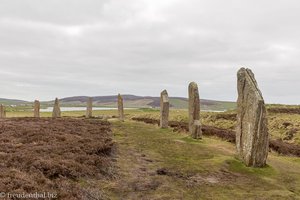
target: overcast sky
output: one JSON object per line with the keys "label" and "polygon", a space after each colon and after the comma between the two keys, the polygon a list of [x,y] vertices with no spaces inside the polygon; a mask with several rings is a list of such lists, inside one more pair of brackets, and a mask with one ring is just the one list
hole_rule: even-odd
{"label": "overcast sky", "polygon": [[28,100],[40,99],[49,100],[55,97],[63,97],[79,95],[100,96],[120,93],[150,96],[158,96],[162,89],[167,89],[170,96],[187,96],[187,86],[190,81],[198,82],[201,98],[221,100],[237,100],[236,81],[236,72],[241,67],[250,67],[253,71],[267,103],[281,103],[300,104],[300,4],[299,0],[103,0],[0,0],[0,98],[14,98]]}

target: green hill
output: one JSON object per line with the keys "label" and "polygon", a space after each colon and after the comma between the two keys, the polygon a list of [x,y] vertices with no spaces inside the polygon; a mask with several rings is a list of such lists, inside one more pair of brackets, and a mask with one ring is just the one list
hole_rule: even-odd
{"label": "green hill", "polygon": [[[160,105],[160,97],[143,96],[127,95],[123,95],[124,103],[125,107],[140,108],[158,108]],[[237,104],[234,102],[220,101],[201,99],[201,109],[204,110],[221,111],[235,109]],[[97,96],[93,97],[93,102],[94,106],[112,107],[116,107],[117,101],[117,96],[115,95],[113,96]],[[87,96],[78,96],[76,97],[70,97],[64,98],[60,100],[61,105],[68,106],[85,106],[86,104]],[[170,97],[170,107],[178,109],[188,109],[188,99],[181,97]],[[53,104],[53,101],[47,103]]]}
{"label": "green hill", "polygon": [[[136,108],[159,108],[160,104],[160,97],[143,96],[127,95],[123,95],[124,103],[125,107]],[[213,100],[201,99],[201,109],[203,110],[220,111],[231,110],[236,108],[236,102],[219,101]],[[99,107],[116,107],[117,101],[117,95],[110,96],[93,96],[93,105]],[[87,96],[76,96],[72,97],[61,98],[60,101],[61,106],[69,107],[73,107],[86,106]],[[27,108],[28,107],[32,107],[33,102],[23,101],[24,100],[8,99],[0,98],[0,104],[3,104],[7,106],[14,106]],[[170,104],[171,108],[178,109],[188,109],[188,99],[181,97],[170,97]],[[42,107],[51,107],[55,101],[51,101],[47,101],[41,102]]]}
{"label": "green hill", "polygon": [[21,100],[11,99],[0,98],[0,104],[7,105],[18,105],[25,104],[29,103],[29,102]]}

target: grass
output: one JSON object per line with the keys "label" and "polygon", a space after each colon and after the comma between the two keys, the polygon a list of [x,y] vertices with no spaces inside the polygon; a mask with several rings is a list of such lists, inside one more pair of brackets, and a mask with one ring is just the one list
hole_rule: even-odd
{"label": "grass", "polygon": [[[279,114],[270,114],[269,117],[269,129],[272,134],[273,137],[282,139],[286,137],[289,132],[293,130],[295,131],[294,136],[289,142],[293,143],[300,144],[300,115],[298,114],[286,114],[283,113]],[[284,123],[290,123],[290,125],[289,126],[285,126]]]}
{"label": "grass", "polygon": [[[253,168],[245,167],[235,154],[235,148],[232,144],[213,138],[206,137],[202,140],[195,140],[183,133],[175,133],[170,129],[160,129],[156,126],[130,121],[130,117],[140,117],[159,118],[159,109],[139,109],[125,110],[127,121],[123,123],[116,121],[112,121],[113,127],[114,139],[117,145],[116,161],[116,179],[103,181],[99,185],[100,190],[112,199],[146,199],[279,199],[300,199],[300,158],[280,156],[274,153],[270,154],[267,162],[268,166],[264,168]],[[300,128],[300,115],[280,114],[269,114],[269,127],[272,137],[282,138],[290,128]],[[235,125],[235,121],[216,118],[217,113],[202,112],[201,119],[203,124],[233,129]],[[170,109],[170,120],[187,121],[187,110],[178,110]],[[7,112],[7,117],[32,117],[32,112],[24,111]],[[118,115],[116,110],[93,111],[94,116],[107,115]],[[62,112],[62,116],[70,116],[77,117],[85,115],[85,111]],[[166,169],[167,175],[160,175],[156,173],[158,169]],[[51,117],[51,112],[41,113],[41,117]],[[297,142],[300,134],[297,132],[292,142]],[[282,126],[284,122],[292,123],[291,127]],[[81,184],[89,184],[83,180]]]}
{"label": "grass", "polygon": [[[300,158],[283,157],[271,154],[268,160],[268,166],[264,168],[255,168],[247,167],[235,156],[235,148],[232,144],[212,138],[205,137],[203,140],[195,140],[184,134],[180,133],[175,133],[170,129],[160,129],[156,126],[130,121],[123,123],[113,121],[115,140],[119,147],[121,152],[118,156],[118,167],[121,171],[122,176],[116,181],[111,181],[106,188],[106,192],[117,199],[121,198],[130,199],[137,199],[142,196],[148,199],[256,199],[295,199],[300,198]],[[142,190],[134,190],[130,186],[134,181],[141,185],[150,182],[148,181],[160,184],[156,189],[146,188]],[[141,179],[136,177],[140,173],[136,166],[147,168]],[[158,175],[155,173],[157,169],[165,169],[169,174],[165,176]],[[144,155],[147,159],[152,161],[148,165],[141,161],[144,157],[140,155]],[[120,182],[129,186],[124,188],[120,186]]]}

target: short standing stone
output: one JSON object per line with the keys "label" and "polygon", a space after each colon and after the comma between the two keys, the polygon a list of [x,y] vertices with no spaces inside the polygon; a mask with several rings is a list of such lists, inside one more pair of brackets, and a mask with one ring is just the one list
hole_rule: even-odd
{"label": "short standing stone", "polygon": [[264,100],[261,92],[255,79],[254,75],[250,69],[241,68],[238,72],[237,75],[238,80],[237,85],[238,90],[237,111],[237,123],[236,144],[237,150],[239,155],[245,164],[246,166],[261,167],[266,166],[266,160],[268,155],[269,137],[267,125],[266,110]]}
{"label": "short standing stone", "polygon": [[0,107],[0,118],[5,118],[6,116],[5,106],[1,104]]}
{"label": "short standing stone", "polygon": [[53,109],[52,117],[55,118],[61,117],[61,112],[58,98],[56,98],[55,101]]}
{"label": "short standing stone", "polygon": [[92,112],[93,102],[93,98],[92,97],[88,97],[87,102],[86,119],[87,118],[91,118],[92,116]]}
{"label": "short standing stone", "polygon": [[40,102],[37,100],[35,100],[34,103],[34,116],[35,118],[39,118],[40,116]]}
{"label": "short standing stone", "polygon": [[202,138],[202,134],[200,120],[200,101],[198,87],[196,83],[195,82],[191,82],[189,85],[188,91],[189,95],[189,130],[191,137],[195,139],[199,139]]}
{"label": "short standing stone", "polygon": [[169,111],[169,101],[168,94],[166,90],[164,90],[161,92],[160,103],[160,127],[162,128],[166,128],[168,127]]}
{"label": "short standing stone", "polygon": [[124,114],[123,99],[122,97],[119,93],[118,96],[118,109],[119,119],[120,121],[124,121]]}

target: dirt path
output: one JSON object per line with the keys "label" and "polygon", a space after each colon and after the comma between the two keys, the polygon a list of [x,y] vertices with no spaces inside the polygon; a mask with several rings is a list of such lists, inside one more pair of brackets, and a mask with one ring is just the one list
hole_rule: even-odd
{"label": "dirt path", "polygon": [[[167,188],[171,189],[169,185],[168,177],[160,176],[157,171],[162,168],[160,166],[161,161],[157,158],[157,154],[155,157],[148,152],[136,146],[132,140],[132,136],[130,132],[117,124],[114,124],[114,129],[115,137],[117,142],[116,163],[116,168],[117,172],[110,195],[110,199],[142,199],[164,199],[164,196],[155,195],[155,191],[159,188],[158,187],[167,189]],[[176,199],[184,199],[180,197]]]}

